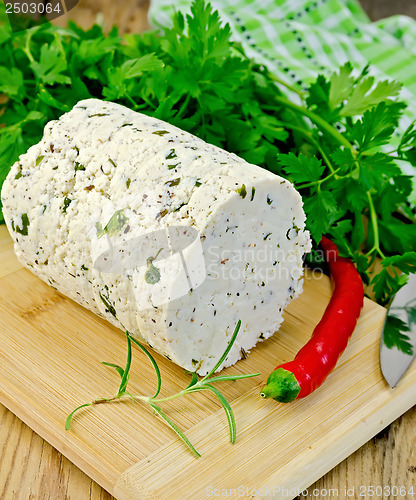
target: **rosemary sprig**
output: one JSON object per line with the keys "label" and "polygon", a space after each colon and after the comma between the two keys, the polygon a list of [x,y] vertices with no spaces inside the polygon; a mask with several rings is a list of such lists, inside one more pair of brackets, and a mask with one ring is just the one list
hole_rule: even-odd
{"label": "rosemary sprig", "polygon": [[[80,405],[69,414],[66,420],[65,429],[69,430],[73,418],[77,411],[83,408],[99,404],[112,402],[124,398],[128,397],[135,401],[137,400],[147,404],[179,437],[190,450],[198,457],[201,457],[199,453],[192,444],[183,432],[159,406],[160,403],[169,401],[182,396],[201,391],[208,390],[216,395],[226,414],[230,432],[230,442],[234,444],[236,437],[236,426],[234,413],[229,403],[225,397],[212,383],[227,381],[233,381],[260,375],[260,373],[255,373],[239,375],[228,375],[212,376],[225,360],[236,340],[241,324],[239,319],[232,336],[224,352],[210,372],[198,381],[198,376],[195,372],[191,372],[191,380],[188,386],[178,393],[162,398],[157,398],[161,388],[161,374],[158,365],[149,350],[140,343],[126,330],[127,348],[127,355],[126,364],[124,369],[118,365],[107,362],[103,362],[104,365],[115,369],[121,378],[120,386],[115,396],[108,398],[98,398],[91,402]],[[157,387],[154,396],[144,396],[142,395],[134,396],[127,391],[127,389],[132,361],[132,342],[144,352],[152,364],[154,368],[157,379]]]}

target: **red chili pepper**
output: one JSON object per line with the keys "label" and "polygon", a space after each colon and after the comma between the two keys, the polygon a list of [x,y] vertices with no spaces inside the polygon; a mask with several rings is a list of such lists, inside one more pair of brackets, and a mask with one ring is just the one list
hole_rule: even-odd
{"label": "red chili pepper", "polygon": [[336,246],[329,238],[323,237],[321,242],[334,284],[334,292],[321,320],[315,328],[309,341],[297,354],[294,360],[280,365],[272,372],[267,382],[260,395],[265,398],[273,398],[280,402],[289,402],[307,396],[322,384],[333,369],[347,345],[348,341],[354,330],[363,305],[364,292],[362,280],[354,265],[349,259],[340,257]]}

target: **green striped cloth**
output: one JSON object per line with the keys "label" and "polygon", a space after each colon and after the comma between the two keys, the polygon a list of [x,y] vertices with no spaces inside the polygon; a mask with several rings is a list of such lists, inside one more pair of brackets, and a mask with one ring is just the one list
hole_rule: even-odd
{"label": "green striped cloth", "polygon": [[[211,0],[211,4],[220,12],[222,19],[230,24],[234,39],[242,44],[248,56],[263,64],[289,83],[304,86],[314,80],[318,73],[329,74],[349,60],[358,72],[370,62],[370,73],[378,79],[396,79],[404,84],[401,96],[409,105],[400,124],[403,131],[416,117],[416,21],[405,16],[395,16],[372,23],[357,0]],[[192,0],[151,0],[149,19],[154,26],[162,28],[171,24],[171,17],[174,9],[188,11]],[[405,173],[414,176],[414,190],[410,201],[416,202],[416,170],[407,164]]]}

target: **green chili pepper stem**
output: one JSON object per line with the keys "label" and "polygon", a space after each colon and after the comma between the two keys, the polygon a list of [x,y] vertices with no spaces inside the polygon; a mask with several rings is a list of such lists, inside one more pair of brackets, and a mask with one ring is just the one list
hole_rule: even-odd
{"label": "green chili pepper stem", "polygon": [[285,403],[295,400],[300,391],[300,387],[293,373],[283,368],[279,368],[272,372],[267,381],[267,385],[262,390],[260,395],[264,398],[272,398],[280,402]]}

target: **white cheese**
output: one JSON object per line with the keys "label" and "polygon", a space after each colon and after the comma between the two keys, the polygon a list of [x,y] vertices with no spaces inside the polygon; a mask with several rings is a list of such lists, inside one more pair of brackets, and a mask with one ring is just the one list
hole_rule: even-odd
{"label": "white cheese", "polygon": [[284,307],[302,291],[302,256],[311,249],[300,196],[289,182],[162,121],[137,113],[117,104],[90,99],[78,103],[69,113],[46,125],[43,138],[14,164],[2,189],[3,213],[19,260],[38,276],[61,292],[117,326],[148,342],[153,348],[187,370],[205,374],[212,368],[226,347],[239,318],[242,322],[239,335],[223,366],[232,365],[253,347],[259,339],[265,339],[280,328]]}

